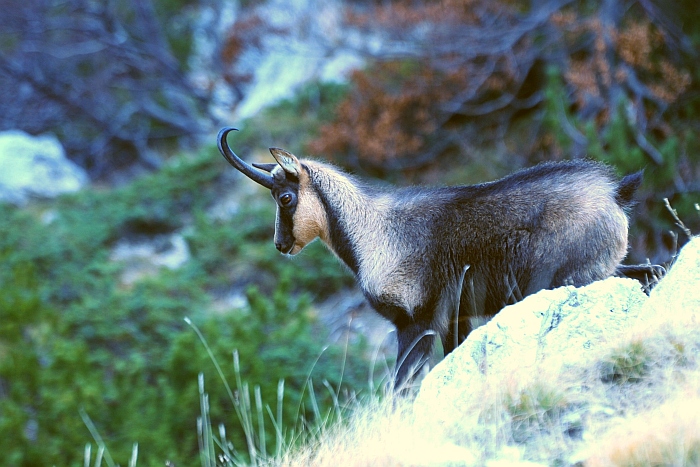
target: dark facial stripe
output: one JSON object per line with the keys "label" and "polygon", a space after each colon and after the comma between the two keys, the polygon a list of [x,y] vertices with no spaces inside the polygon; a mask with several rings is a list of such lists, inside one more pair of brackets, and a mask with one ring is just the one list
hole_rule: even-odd
{"label": "dark facial stripe", "polygon": [[275,241],[279,242],[286,246],[291,246],[295,240],[293,232],[294,224],[294,216],[298,202],[299,184],[297,178],[285,173],[285,178],[278,177],[274,178],[274,184],[271,193],[276,200],[282,194],[291,192],[295,196],[296,200],[292,205],[286,207],[278,205],[278,218],[279,222],[277,228]]}

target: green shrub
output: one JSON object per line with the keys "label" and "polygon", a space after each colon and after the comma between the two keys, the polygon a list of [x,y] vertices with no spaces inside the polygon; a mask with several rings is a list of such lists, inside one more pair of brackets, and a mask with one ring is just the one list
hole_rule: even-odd
{"label": "green shrub", "polygon": [[514,441],[520,443],[525,442],[540,431],[549,430],[553,427],[560,425],[559,421],[563,413],[570,405],[564,393],[559,389],[543,383],[535,383],[513,394],[507,393],[503,404],[511,420],[511,428]]}
{"label": "green shrub", "polygon": [[[308,378],[321,388],[324,380],[337,391],[355,391],[366,387],[366,363],[355,357],[365,354],[361,349],[345,351],[332,346],[326,349],[319,323],[309,309],[310,302],[350,283],[350,275],[318,244],[292,262],[280,257],[272,245],[273,203],[245,204],[231,220],[216,220],[205,214],[224,189],[220,173],[229,169],[212,147],[196,157],[175,159],[167,168],[116,189],[93,189],[22,209],[0,205],[0,324],[0,465],[76,465],[82,462],[84,445],[93,439],[80,413],[90,418],[116,463],[127,464],[134,443],[139,443],[139,466],[162,465],[167,459],[178,465],[193,465],[199,458],[196,422],[200,413],[198,373],[205,374],[213,424],[224,424],[236,449],[245,450],[243,432],[235,417],[235,409],[201,341],[183,319],[188,316],[199,327],[228,378],[232,377],[232,352],[237,349],[241,360],[240,376],[252,386],[260,385],[262,401],[275,401],[279,379],[285,379],[284,416],[290,427],[315,418],[315,406],[308,403]],[[177,270],[166,269],[129,285],[120,281],[124,266],[109,260],[110,248],[122,237],[144,238],[182,230],[191,249],[191,260]],[[248,305],[238,309],[213,310],[212,301],[233,286],[246,290]],[[327,391],[317,391],[314,399],[321,417],[329,412],[336,396]],[[276,440],[271,423],[267,426],[268,442]]]}
{"label": "green shrub", "polygon": [[651,362],[651,355],[643,341],[635,340],[627,344],[615,348],[599,363],[600,375],[602,381],[608,383],[612,382],[620,384],[631,382],[639,382],[648,374]]}

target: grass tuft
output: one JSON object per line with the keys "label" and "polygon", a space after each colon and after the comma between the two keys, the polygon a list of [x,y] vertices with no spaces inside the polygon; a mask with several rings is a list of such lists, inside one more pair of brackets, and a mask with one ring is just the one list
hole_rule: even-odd
{"label": "grass tuft", "polygon": [[561,416],[569,405],[566,394],[559,389],[542,381],[538,381],[514,394],[507,393],[504,399],[504,407],[511,420],[512,439],[517,443],[523,443],[538,433],[549,431],[555,426],[559,424]]}
{"label": "grass tuft", "polygon": [[650,352],[644,342],[640,340],[633,340],[618,347],[613,348],[607,356],[599,363],[600,375],[601,380],[606,383],[615,383],[620,384],[640,382],[644,376],[648,374],[651,360]]}
{"label": "grass tuft", "polygon": [[700,466],[700,398],[696,397],[684,397],[670,401],[655,409],[626,418],[591,447],[592,454],[587,463],[590,467],[607,466],[625,467],[642,466]]}

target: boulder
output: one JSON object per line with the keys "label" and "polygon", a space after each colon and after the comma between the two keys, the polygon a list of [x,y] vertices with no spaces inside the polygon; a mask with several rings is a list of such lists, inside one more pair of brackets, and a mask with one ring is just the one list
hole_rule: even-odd
{"label": "boulder", "polygon": [[693,310],[700,313],[700,237],[694,237],[684,246],[668,273],[652,291],[641,312],[641,318],[647,320],[661,319],[666,320],[684,319],[684,315]]}
{"label": "boulder", "polygon": [[438,364],[424,379],[415,402],[416,414],[428,423],[446,428],[463,425],[465,420],[472,416],[486,388],[495,382],[511,381],[515,384],[543,371],[560,374],[563,366],[582,368],[591,367],[604,349],[636,329],[642,328],[648,322],[671,319],[695,319],[687,313],[698,314],[700,308],[700,238],[695,238],[685,246],[668,274],[647,298],[639,283],[631,279],[611,278],[578,288],[568,286],[540,292],[502,310],[489,322],[473,331],[465,342]]}
{"label": "boulder", "polygon": [[20,205],[24,204],[31,198],[52,198],[64,193],[74,192],[85,186],[88,182],[88,177],[85,171],[66,158],[64,150],[57,138],[51,135],[33,136],[18,130],[0,132],[0,202],[7,202]]}
{"label": "boulder", "polygon": [[145,277],[155,275],[163,267],[173,270],[181,268],[190,258],[190,252],[186,241],[182,235],[178,233],[166,235],[158,235],[154,237],[141,237],[133,239],[123,239],[117,242],[111,251],[110,260],[121,263],[125,266],[122,273],[121,282],[126,285],[130,285]]}

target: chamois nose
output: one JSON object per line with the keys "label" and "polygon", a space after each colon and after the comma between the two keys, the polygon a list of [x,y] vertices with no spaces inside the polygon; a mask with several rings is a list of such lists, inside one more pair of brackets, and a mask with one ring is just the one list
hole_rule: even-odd
{"label": "chamois nose", "polygon": [[293,245],[291,244],[279,242],[275,242],[276,249],[279,251],[283,253],[287,253],[291,250]]}

